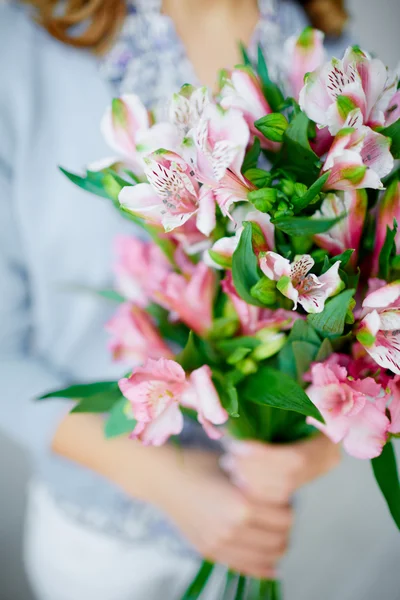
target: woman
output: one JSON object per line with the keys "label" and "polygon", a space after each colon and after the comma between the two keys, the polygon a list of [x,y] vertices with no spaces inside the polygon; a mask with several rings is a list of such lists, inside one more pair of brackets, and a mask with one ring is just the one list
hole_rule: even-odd
{"label": "woman", "polygon": [[[337,462],[337,450],[324,438],[281,448],[252,444],[234,444],[222,461],[231,474],[231,481],[220,470],[218,452],[202,449],[204,441],[195,430],[188,433],[182,457],[172,447],[144,448],[124,438],[106,442],[103,438],[101,418],[92,415],[66,416],[67,409],[63,403],[32,403],[32,398],[72,380],[118,377],[122,372],[109,362],[103,328],[108,309],[97,299],[76,292],[76,286],[103,288],[109,283],[113,237],[118,233],[132,231],[107,204],[76,190],[55,170],[58,163],[76,171],[105,152],[97,123],[112,96],[128,91],[137,93],[149,107],[159,105],[183,83],[201,81],[212,86],[217,69],[238,63],[236,40],[241,39],[253,49],[259,40],[273,69],[277,67],[283,39],[306,24],[306,14],[297,3],[239,0],[133,0],[127,4],[114,0],[67,1],[65,17],[58,17],[56,2],[42,0],[33,13],[18,5],[0,8],[1,81],[0,86],[0,288],[0,372],[4,401],[1,413],[3,425],[28,447],[35,459],[36,475],[29,492],[25,566],[38,600],[162,600],[174,600],[180,596],[200,564],[197,551],[232,568],[257,577],[272,577],[286,548],[292,520],[290,500],[295,489],[328,471]],[[330,33],[340,33],[346,18],[341,2],[312,0],[305,6],[311,18]],[[293,598],[321,598],[317,582],[313,594],[302,581]],[[206,600],[220,598],[220,583],[215,579],[206,591]],[[324,599],[344,598],[327,589]],[[333,571],[325,564],[321,579]],[[293,560],[301,565],[298,553]]]}

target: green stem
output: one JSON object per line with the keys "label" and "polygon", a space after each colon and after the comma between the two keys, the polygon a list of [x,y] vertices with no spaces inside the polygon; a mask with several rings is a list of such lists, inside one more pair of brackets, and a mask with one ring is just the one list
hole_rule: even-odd
{"label": "green stem", "polygon": [[214,564],[204,560],[201,565],[200,569],[182,597],[181,600],[198,600],[198,599],[206,584],[214,568]]}

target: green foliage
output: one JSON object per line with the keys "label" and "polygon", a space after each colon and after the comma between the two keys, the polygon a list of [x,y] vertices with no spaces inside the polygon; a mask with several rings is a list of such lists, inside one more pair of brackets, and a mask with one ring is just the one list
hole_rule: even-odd
{"label": "green foliage", "polygon": [[220,371],[213,369],[213,381],[222,405],[231,417],[235,418],[239,417],[239,409],[238,396],[236,388],[232,381]]}
{"label": "green foliage", "polygon": [[344,331],[345,323],[349,308],[349,305],[352,300],[355,290],[353,289],[348,289],[326,302],[323,312],[315,314],[309,314],[307,318],[308,323],[312,325],[323,337],[341,336]]}
{"label": "green foliage", "polygon": [[297,412],[305,416],[311,416],[322,422],[324,422],[319,411],[302,389],[294,380],[289,377],[282,377],[282,373],[278,370],[267,366],[263,366],[254,374],[247,378],[241,386],[240,391],[244,399],[257,404],[270,406],[280,409]]}
{"label": "green foliage", "polygon": [[279,367],[281,372],[287,374],[299,383],[299,385],[304,386],[303,376],[309,369],[312,362],[317,359],[318,354],[321,348],[321,339],[313,327],[306,321],[298,319],[294,324],[290,333],[286,344],[279,353],[278,361]]}
{"label": "green foliage", "polygon": [[123,397],[112,406],[108,419],[105,421],[104,428],[105,437],[108,439],[131,433],[135,427],[137,421],[132,417],[130,417],[127,409],[129,409],[131,404]]}
{"label": "green foliage", "polygon": [[233,281],[237,292],[241,298],[251,305],[261,306],[263,305],[251,295],[251,290],[258,282],[261,276],[258,265],[258,261],[253,249],[252,240],[253,233],[251,223],[245,222],[243,224],[244,229],[241,235],[239,243],[232,257],[232,271]]}
{"label": "green foliage", "polygon": [[259,138],[255,137],[253,144],[247,152],[244,159],[242,167],[242,174],[251,169],[257,168],[258,161],[261,151],[261,147]]}
{"label": "green foliage", "polygon": [[396,458],[392,442],[388,442],[384,447],[381,455],[371,461],[375,478],[379,486],[386,501],[391,514],[396,525],[400,530],[400,483],[397,469]]}
{"label": "green foliage", "polygon": [[332,219],[322,218],[300,217],[282,217],[273,219],[272,222],[276,227],[288,235],[293,236],[313,235],[323,233],[330,229],[344,218],[346,214],[344,214]]}
{"label": "green foliage", "polygon": [[117,402],[121,399],[122,395],[118,387],[112,389],[82,398],[72,410],[71,413],[104,413],[110,411]]}
{"label": "green foliage", "polygon": [[113,289],[105,289],[101,290],[96,290],[96,293],[100,296],[106,299],[114,302],[121,303],[125,301],[125,298],[118,293],[118,292]]}
{"label": "green foliage", "polygon": [[178,355],[175,359],[182,367],[186,372],[190,372],[200,367],[205,364],[213,365],[218,364],[219,358],[212,345],[206,340],[199,337],[192,331],[190,331],[186,345],[182,351]]}
{"label": "green foliage", "polygon": [[275,83],[271,81],[261,45],[258,46],[257,65],[257,70],[261,80],[262,84],[263,91],[269,105],[274,112],[279,111],[281,106],[284,102],[284,98],[282,93],[280,89]]}
{"label": "green foliage", "polygon": [[[317,179],[310,187],[305,193],[301,193],[296,195],[292,198],[292,202],[296,213],[299,213],[316,200],[327,180],[329,176],[329,173],[325,173]],[[297,189],[295,187],[295,192],[300,190],[299,186]]]}
{"label": "green foliage", "polygon": [[393,225],[393,230],[387,225],[385,241],[379,256],[379,275],[378,275],[381,279],[388,280],[389,278],[391,262],[391,258],[396,254],[396,250],[395,239],[397,232],[398,225],[396,220],[394,218]]}
{"label": "green foliage", "polygon": [[213,570],[215,565],[206,560],[204,560],[201,565],[200,569],[182,597],[181,600],[198,600],[202,592],[205,587],[210,576]]}
{"label": "green foliage", "polygon": [[381,134],[391,138],[391,145],[390,150],[392,154],[395,159],[400,159],[400,117],[392,124],[385,128],[378,130]]}
{"label": "green foliage", "polygon": [[169,320],[169,312],[158,304],[152,303],[146,307],[146,311],[155,321],[157,325],[157,328],[163,338],[169,341],[177,344],[182,348],[186,345],[189,335],[189,330],[187,326],[181,323],[174,323]]}
{"label": "green foliage", "polygon": [[46,393],[38,399],[41,400],[52,398],[80,399],[96,395],[100,393],[112,391],[118,389],[118,384],[114,381],[106,381],[102,382],[97,382],[93,383],[72,385],[66,388]]}
{"label": "green foliage", "polygon": [[312,150],[309,143],[308,136],[309,118],[303,113],[299,112],[294,117],[289,126],[285,132],[283,145],[280,156],[278,161],[278,165],[285,168],[288,172],[293,174],[298,181],[307,185],[312,185],[318,177],[319,173],[320,162],[318,157]]}
{"label": "green foliage", "polygon": [[87,171],[86,176],[81,176],[68,171],[62,167],[59,167],[60,171],[73,183],[82,189],[98,196],[109,199],[113,199],[105,188],[104,185],[104,174],[102,171],[96,172]]}

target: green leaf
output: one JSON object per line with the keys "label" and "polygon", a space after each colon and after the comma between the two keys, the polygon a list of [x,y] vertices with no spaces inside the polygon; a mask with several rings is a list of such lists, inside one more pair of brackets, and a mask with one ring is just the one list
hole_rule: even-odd
{"label": "green leaf", "polygon": [[300,196],[296,196],[292,198],[292,202],[294,206],[296,213],[300,212],[305,209],[308,205],[312,203],[321,191],[324,185],[329,177],[329,173],[325,173],[316,180],[305,193]]}
{"label": "green leaf", "polygon": [[235,338],[231,340],[224,340],[217,343],[217,348],[223,352],[229,355],[239,348],[245,348],[249,350],[252,350],[256,348],[261,344],[260,340],[254,337],[246,336],[241,336]]}
{"label": "green leaf", "polygon": [[306,321],[302,319],[298,319],[294,323],[290,333],[288,341],[290,342],[300,341],[304,341],[313,344],[319,348],[321,342],[320,338],[315,330],[311,324]]}
{"label": "green leaf", "polygon": [[262,84],[263,91],[268,103],[271,108],[273,112],[277,112],[284,101],[283,95],[280,89],[276,84],[271,81],[261,45],[258,46],[257,67],[258,73],[260,77]]}
{"label": "green leaf", "polygon": [[312,185],[319,176],[319,168],[320,162],[318,157],[311,149],[308,139],[308,134],[309,120],[303,112],[299,112],[293,119],[285,132],[283,145],[279,160],[279,165],[283,167],[289,172],[296,176],[299,181],[308,185]]}
{"label": "green leaf", "polygon": [[169,320],[169,311],[154,303],[152,303],[146,307],[146,312],[156,321],[157,327],[163,338],[177,344],[183,349],[187,343],[189,335],[189,331],[188,327],[181,323],[174,323]]}
{"label": "green leaf", "polygon": [[238,394],[235,386],[229,377],[228,377],[220,371],[213,369],[213,382],[223,406],[230,416],[235,418],[239,416],[239,409]]}
{"label": "green leaf", "polygon": [[86,176],[81,176],[74,173],[68,171],[62,167],[59,167],[59,170],[73,183],[82,189],[91,193],[98,196],[109,199],[113,199],[106,190],[104,186],[104,173],[100,171],[96,172],[88,171]]}
{"label": "green leaf", "polygon": [[102,413],[110,411],[116,403],[121,399],[122,395],[118,387],[116,388],[83,398],[72,410],[71,413]]}
{"label": "green leaf", "polygon": [[234,365],[251,353],[251,349],[243,347],[239,347],[234,350],[234,351],[227,359],[227,363],[230,365]]}
{"label": "green leaf", "polygon": [[392,139],[390,150],[392,154],[395,159],[400,159],[400,117],[394,123],[387,127],[379,130],[379,133],[388,137]]}
{"label": "green leaf", "polygon": [[280,230],[291,236],[313,235],[326,232],[343,219],[347,215],[344,213],[338,217],[331,219],[304,217],[282,217],[272,220],[272,223]]}
{"label": "green leaf", "polygon": [[85,384],[80,384],[74,385],[58,390],[47,393],[40,397],[39,400],[42,400],[50,398],[54,398],[79,399],[95,395],[102,392],[112,391],[113,390],[118,389],[118,384],[114,381],[103,381],[105,382],[100,382]]}
{"label": "green leaf", "polygon": [[352,256],[354,252],[354,249],[347,249],[347,250],[340,254],[329,258],[326,268],[326,270],[324,266],[322,273],[325,272],[338,261],[342,262],[340,266],[342,270],[348,263]]}
{"label": "green leaf", "polygon": [[112,289],[104,289],[102,290],[96,290],[96,293],[100,296],[108,300],[109,300],[120,303],[125,302],[125,298],[116,291]]}
{"label": "green leaf", "polygon": [[310,416],[322,422],[324,421],[319,411],[299,385],[295,381],[289,377],[282,377],[282,373],[278,370],[267,366],[262,366],[257,373],[247,378],[240,390],[241,396],[251,402],[258,404],[270,406],[280,409],[296,412],[306,416]]}
{"label": "green leaf", "polygon": [[232,275],[235,288],[239,296],[249,304],[259,306],[263,305],[251,295],[251,290],[258,282],[261,276],[258,265],[258,261],[253,249],[252,240],[252,225],[248,222],[243,222],[244,229],[241,235],[239,243],[232,257]]}
{"label": "green leaf", "polygon": [[331,343],[328,338],[325,338],[322,343],[315,357],[315,362],[324,362],[333,352],[333,348]]}
{"label": "green leaf", "polygon": [[205,560],[204,560],[201,565],[200,569],[182,597],[181,600],[198,600],[202,592],[205,587],[210,576],[213,570],[215,565]]}
{"label": "green leaf", "polygon": [[201,347],[199,338],[195,335],[193,331],[190,331],[189,336],[187,343],[185,347],[182,351],[175,359],[182,367],[186,371],[190,372],[202,366],[205,362],[206,357],[204,355]]}
{"label": "green leaf", "polygon": [[317,347],[313,344],[308,342],[300,341],[296,341],[292,343],[292,347],[294,356],[297,374],[297,378],[300,383],[303,383],[303,378],[304,374],[308,372],[311,364],[315,359],[318,351]]}
{"label": "green leaf", "polygon": [[249,56],[245,45],[241,42],[239,42],[239,46],[243,62],[244,65],[247,66],[252,66],[252,63]]}
{"label": "green leaf", "polygon": [[314,314],[309,314],[307,318],[308,323],[312,325],[318,332],[325,337],[336,336],[342,335],[344,330],[346,315],[351,301],[355,292],[355,289],[348,289],[326,302],[323,312]]}
{"label": "green leaf", "polygon": [[242,167],[242,173],[244,173],[250,169],[253,169],[257,167],[258,160],[261,152],[261,147],[259,138],[255,137],[253,144],[247,152],[244,159]]}
{"label": "green leaf", "polygon": [[384,447],[381,455],[371,461],[375,478],[387,503],[390,512],[398,528],[400,529],[400,483],[397,468],[396,459],[392,442],[388,442]]}
{"label": "green leaf", "polygon": [[392,254],[396,252],[395,239],[397,232],[398,225],[396,220],[394,218],[393,225],[393,230],[387,225],[386,231],[386,235],[384,243],[379,256],[379,272],[378,276],[379,278],[387,280],[389,276],[390,268],[390,261]]}
{"label": "green leaf", "polygon": [[237,316],[235,315],[228,317],[219,317],[213,321],[211,330],[209,332],[209,338],[214,340],[228,338],[232,337],[236,332],[239,326],[239,322]]}
{"label": "green leaf", "polygon": [[132,432],[137,422],[135,419],[128,416],[129,414],[126,408],[130,409],[130,403],[123,397],[114,404],[110,411],[110,414],[104,425],[104,429],[105,437],[108,439],[127,434]]}

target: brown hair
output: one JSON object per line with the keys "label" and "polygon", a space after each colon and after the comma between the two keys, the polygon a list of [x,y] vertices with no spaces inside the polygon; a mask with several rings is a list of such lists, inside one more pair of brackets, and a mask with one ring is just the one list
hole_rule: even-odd
{"label": "brown hair", "polygon": [[[122,24],[126,13],[126,0],[66,0],[63,15],[57,14],[59,0],[24,0],[36,8],[38,21],[55,38],[65,43],[76,47],[87,48],[100,53],[108,47]],[[336,36],[341,34],[348,18],[344,4],[344,0],[299,0],[307,13],[313,26],[319,28],[328,35]],[[82,24],[87,24],[82,33],[74,33],[73,28]]]}

